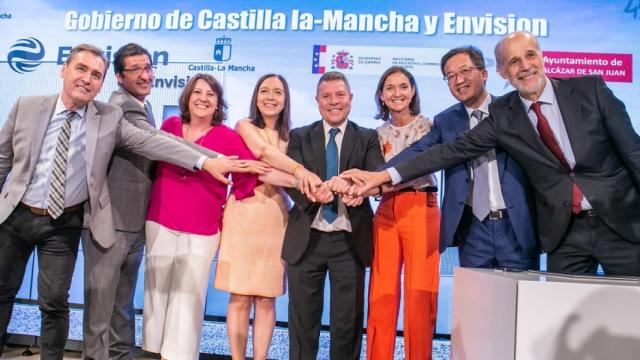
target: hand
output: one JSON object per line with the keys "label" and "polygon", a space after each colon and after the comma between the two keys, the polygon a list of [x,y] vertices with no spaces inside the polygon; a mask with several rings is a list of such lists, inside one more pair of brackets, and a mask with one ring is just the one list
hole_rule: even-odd
{"label": "hand", "polygon": [[364,198],[360,196],[356,196],[344,195],[342,197],[342,202],[346,205],[344,206],[355,207],[361,205],[363,202]]}
{"label": "hand", "polygon": [[324,183],[319,186],[315,188],[315,189],[312,193],[312,197],[308,198],[313,202],[318,202],[324,204],[332,202],[334,198],[333,194],[326,184],[325,185]]}
{"label": "hand", "polygon": [[348,179],[345,179],[338,176],[335,176],[325,182],[325,183],[332,192],[337,193],[344,194],[348,194],[352,184]]}
{"label": "hand", "polygon": [[272,167],[266,163],[262,161],[252,160],[245,160],[245,162],[249,165],[245,169],[247,170],[242,172],[248,172],[253,173],[259,175],[263,175],[270,171]]}
{"label": "hand", "polygon": [[324,182],[315,174],[303,167],[301,165],[300,168],[295,171],[294,176],[299,181],[297,186],[300,191],[308,197],[311,201],[315,201],[315,198],[313,194],[319,186],[320,187]]}
{"label": "hand", "polygon": [[228,185],[230,181],[226,176],[227,173],[232,172],[247,172],[244,169],[248,168],[246,161],[238,160],[236,156],[223,156],[215,158],[206,158],[203,164],[202,169],[206,171],[219,181],[223,183]]}
{"label": "hand", "polygon": [[370,190],[375,188],[381,185],[391,181],[391,177],[387,171],[372,172],[355,169],[351,169],[346,171],[339,175],[340,177],[348,179],[355,183],[358,187],[356,191],[349,195],[356,195],[361,196],[365,194]]}

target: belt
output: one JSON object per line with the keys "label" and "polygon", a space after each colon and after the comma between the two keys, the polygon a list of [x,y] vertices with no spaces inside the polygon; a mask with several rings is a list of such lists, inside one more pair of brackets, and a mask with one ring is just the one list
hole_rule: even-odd
{"label": "belt", "polygon": [[[24,208],[28,210],[33,214],[41,216],[49,216],[49,210],[45,208],[44,209],[42,208],[32,207],[20,201],[20,205]],[[83,209],[83,203],[80,203],[63,209],[63,214],[76,211]]]}
{"label": "belt", "polygon": [[595,210],[593,209],[586,209],[581,211],[573,216],[580,218],[593,217],[597,216],[597,214]]}
{"label": "belt", "polygon": [[498,209],[500,210],[490,211],[487,218],[490,220],[494,220],[507,218],[508,216],[507,210],[505,209]]}
{"label": "belt", "polygon": [[416,189],[415,189],[411,187],[403,188],[397,191],[398,192],[419,192],[436,193],[438,190],[437,186],[427,186]]}

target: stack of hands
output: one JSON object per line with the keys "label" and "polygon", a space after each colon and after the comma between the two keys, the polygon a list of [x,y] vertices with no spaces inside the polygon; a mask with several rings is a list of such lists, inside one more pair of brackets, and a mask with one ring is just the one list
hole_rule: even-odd
{"label": "stack of hands", "polygon": [[[381,188],[377,188],[390,181],[387,172],[370,172],[357,169],[350,169],[325,181],[321,180],[317,175],[301,166],[294,174],[296,180],[294,184],[310,201],[324,204],[332,202],[335,196],[341,196],[343,203],[347,206],[359,206],[367,196],[380,195]],[[213,159],[207,159],[204,164],[203,169],[211,174],[220,181],[226,184],[230,182],[226,175],[231,172],[248,172],[263,175],[271,170],[271,166],[260,160],[241,160],[234,156],[226,156]]]}
{"label": "stack of hands", "polygon": [[295,174],[298,181],[297,187],[300,191],[305,194],[310,201],[324,204],[332,202],[335,196],[340,196],[344,205],[352,207],[359,206],[363,201],[365,197],[376,195],[381,195],[381,191],[377,187],[389,181],[389,179],[379,183],[382,178],[386,176],[386,172],[379,173],[363,171],[358,169],[351,169],[344,172],[325,181],[323,181],[315,174],[306,169],[302,169]]}

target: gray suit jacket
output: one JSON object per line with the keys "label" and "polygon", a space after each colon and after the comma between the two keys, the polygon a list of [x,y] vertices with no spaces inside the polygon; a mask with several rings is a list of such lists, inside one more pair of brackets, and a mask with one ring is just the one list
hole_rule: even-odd
{"label": "gray suit jacket", "polygon": [[[155,168],[152,161],[143,156],[137,154],[124,148],[117,148],[114,152],[108,170],[108,184],[113,210],[113,218],[115,229],[123,231],[136,232],[143,230]],[[215,158],[220,154],[157,129],[154,119],[148,119],[148,114],[136,99],[124,89],[120,88],[112,93],[109,100],[110,104],[120,107],[123,112],[123,119],[139,128],[165,136],[181,142],[208,157]]]}
{"label": "gray suit jacket", "polygon": [[[153,175],[152,161],[142,156],[125,149],[115,149],[108,170],[108,188],[110,193],[113,210],[113,221],[116,230],[132,232],[137,232],[143,230],[148,204]],[[154,120],[149,118],[145,110],[136,99],[122,88],[113,92],[108,100],[110,104],[120,107],[123,112],[123,119],[144,130],[149,126],[155,127]]]}
{"label": "gray suit jacket", "polygon": [[[104,248],[110,247],[115,241],[113,213],[107,179],[107,170],[115,148],[124,148],[150,159],[166,161],[188,169],[193,169],[202,154],[161,134],[157,131],[148,131],[137,128],[128,121],[122,121],[122,109],[96,100],[88,104],[84,119],[86,123],[86,171],[89,199],[85,207],[85,218],[89,219],[89,226],[92,234],[97,243]],[[0,131],[0,185],[3,189],[0,195],[0,223],[4,222],[21,200],[31,180],[41,148],[48,122],[51,117],[58,95],[19,98],[13,106],[5,123]]]}

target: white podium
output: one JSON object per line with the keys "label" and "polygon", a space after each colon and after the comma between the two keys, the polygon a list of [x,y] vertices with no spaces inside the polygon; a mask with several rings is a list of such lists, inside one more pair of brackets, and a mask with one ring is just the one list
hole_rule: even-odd
{"label": "white podium", "polygon": [[636,279],[614,279],[603,277],[564,276],[541,273],[507,272],[499,270],[456,268],[454,272],[451,353],[451,360],[640,360],[640,282]]}

